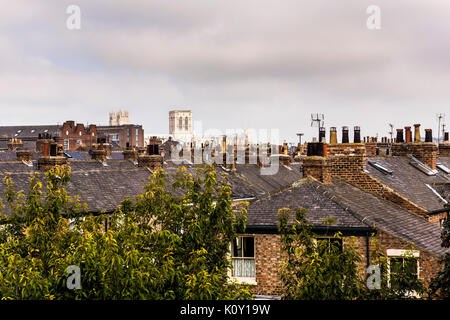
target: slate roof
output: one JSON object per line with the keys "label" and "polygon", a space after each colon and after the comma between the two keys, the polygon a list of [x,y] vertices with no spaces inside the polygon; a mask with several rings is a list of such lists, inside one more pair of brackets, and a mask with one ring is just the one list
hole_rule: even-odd
{"label": "slate roof", "polygon": [[[71,179],[68,185],[67,190],[70,196],[79,195],[82,203],[87,203],[89,211],[113,210],[128,196],[132,197],[143,193],[143,188],[148,182],[149,177],[153,174],[146,168],[139,167],[131,161],[121,160],[109,160],[106,167],[101,162],[94,160],[70,160],[71,172]],[[0,162],[0,197],[4,198],[4,177],[9,175],[15,184],[16,190],[24,190],[26,194],[28,188],[29,180],[33,173],[37,171],[36,162],[32,168],[20,162],[16,161],[9,161],[7,162]],[[256,195],[253,189],[251,188],[241,180],[231,175],[226,174],[220,167],[216,167],[216,171],[220,174],[225,174],[232,191],[232,197],[235,199],[243,199],[254,198]],[[169,187],[173,182],[178,166],[166,165],[164,168],[168,176],[166,181]],[[186,169],[188,173],[196,174],[196,167],[187,165]],[[182,190],[174,190],[168,187],[175,195],[182,195]],[[44,174],[39,171],[38,176],[41,181],[45,180]]]}
{"label": "slate roof", "polygon": [[346,207],[359,217],[359,219],[370,225],[386,232],[405,241],[414,243],[414,245],[435,255],[441,255],[446,252],[450,252],[450,249],[441,247],[441,229],[437,226],[420,217],[410,213],[398,206],[390,202],[367,193],[341,180],[335,180],[333,184],[328,186],[322,185],[319,188],[328,192],[327,196],[332,197],[337,202]]}
{"label": "slate roof", "polygon": [[[450,169],[450,156],[445,156],[447,157],[438,157],[437,159],[437,163],[441,163],[446,166],[446,167]],[[441,174],[441,175],[445,176],[450,182],[450,173],[448,174],[447,174],[441,170],[438,169]]]}
{"label": "slate roof", "polygon": [[406,157],[390,157],[386,158],[382,157],[377,157],[368,159],[377,163],[394,172],[392,175],[382,173],[370,165],[366,164],[366,168],[371,175],[399,193],[403,195],[421,207],[429,211],[438,210],[443,208],[443,203],[436,194],[427,187],[426,184],[432,185],[439,184],[448,183],[448,180],[440,173],[435,176],[429,176],[409,164],[410,159]]}
{"label": "slate roof", "polygon": [[254,164],[240,164],[236,165],[236,170],[233,174],[245,181],[257,191],[259,195],[262,195],[279,190],[289,186],[301,180],[303,176],[300,164],[298,163],[292,163],[290,168],[280,165],[276,175],[261,175],[261,168]]}
{"label": "slate roof", "polygon": [[[0,162],[5,161],[16,161],[17,159],[16,151],[0,151]],[[32,158],[33,160],[37,160],[41,155],[41,153],[35,152],[33,150]],[[26,148],[21,148],[24,149]]]}
{"label": "slate roof", "polygon": [[57,125],[30,125],[28,126],[0,126],[0,138],[37,138],[40,133],[47,133],[53,136],[58,136],[61,126]]}
{"label": "slate roof", "polygon": [[316,226],[325,226],[324,219],[333,218],[336,222],[330,226],[362,228],[369,226],[355,218],[341,206],[329,199],[322,191],[317,188],[317,184],[313,183],[310,179],[303,179],[302,181],[287,189],[274,194],[263,197],[250,204],[247,209],[247,226],[276,226],[278,223],[278,210],[282,208],[306,208],[308,211],[306,217],[308,221]]}

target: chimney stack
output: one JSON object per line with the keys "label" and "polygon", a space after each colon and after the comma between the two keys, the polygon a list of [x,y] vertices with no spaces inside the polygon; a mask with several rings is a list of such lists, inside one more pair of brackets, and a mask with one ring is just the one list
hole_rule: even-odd
{"label": "chimney stack", "polygon": [[354,129],[354,143],[361,143],[360,131],[360,127],[359,126],[355,126]]}
{"label": "chimney stack", "polygon": [[343,126],[342,129],[342,143],[349,143],[348,128],[347,126]]}
{"label": "chimney stack", "polygon": [[403,137],[403,129],[397,129],[396,143],[402,143],[404,142]]}
{"label": "chimney stack", "polygon": [[420,134],[420,124],[414,124],[415,130],[414,138],[414,142],[419,142],[421,141]]}
{"label": "chimney stack", "polygon": [[408,143],[412,142],[412,135],[411,128],[410,126],[406,126],[404,127],[405,131],[405,142]]}
{"label": "chimney stack", "polygon": [[32,151],[30,150],[17,150],[16,152],[16,156],[18,161],[22,161],[27,162],[27,163],[32,162]]}
{"label": "chimney stack", "polygon": [[319,142],[325,142],[325,136],[326,134],[325,127],[320,127],[319,130]]}
{"label": "chimney stack", "polygon": [[425,129],[425,142],[433,142],[432,133],[432,129]]}
{"label": "chimney stack", "polygon": [[330,130],[330,144],[337,144],[337,134],[336,127],[331,127]]}
{"label": "chimney stack", "polygon": [[7,147],[8,145],[8,151],[12,151],[17,149],[23,147],[23,143],[21,139],[13,138],[11,138],[8,142]]}
{"label": "chimney stack", "polygon": [[62,155],[62,146],[55,143],[46,142],[42,144],[43,152],[43,156],[38,159],[38,169],[42,171],[46,171],[52,168],[57,165],[66,165],[67,161],[66,157]]}
{"label": "chimney stack", "polygon": [[326,157],[327,155],[327,146],[325,143],[319,142],[312,142],[307,144],[307,156],[317,156]]}

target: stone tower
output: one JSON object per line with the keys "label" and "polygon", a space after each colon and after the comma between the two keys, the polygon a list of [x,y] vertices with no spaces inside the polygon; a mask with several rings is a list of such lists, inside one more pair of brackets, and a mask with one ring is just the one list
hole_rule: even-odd
{"label": "stone tower", "polygon": [[191,140],[193,132],[192,123],[192,110],[173,110],[169,112],[169,134],[171,134],[175,140],[187,142]]}
{"label": "stone tower", "polygon": [[129,113],[128,111],[124,111],[120,110],[116,113],[117,112],[113,112],[109,113],[109,125],[112,126],[118,126],[128,124],[130,124],[129,117]]}

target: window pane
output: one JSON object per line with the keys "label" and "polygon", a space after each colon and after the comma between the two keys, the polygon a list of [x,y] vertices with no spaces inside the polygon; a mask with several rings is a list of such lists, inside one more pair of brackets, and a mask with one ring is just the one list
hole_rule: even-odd
{"label": "window pane", "polygon": [[243,257],[254,257],[254,238],[252,237],[244,237],[242,238],[243,244]]}
{"label": "window pane", "polygon": [[232,246],[232,257],[242,257],[242,238],[238,237],[236,237],[233,239]]}
{"label": "window pane", "polygon": [[233,270],[233,276],[236,277],[255,277],[255,260],[253,259],[234,259],[232,260]]}
{"label": "window pane", "polygon": [[390,261],[390,267],[391,273],[396,274],[401,272],[403,263],[403,259],[401,258],[391,258]]}
{"label": "window pane", "polygon": [[404,267],[406,272],[412,276],[418,275],[417,274],[417,259],[409,258],[408,259],[404,259]]}

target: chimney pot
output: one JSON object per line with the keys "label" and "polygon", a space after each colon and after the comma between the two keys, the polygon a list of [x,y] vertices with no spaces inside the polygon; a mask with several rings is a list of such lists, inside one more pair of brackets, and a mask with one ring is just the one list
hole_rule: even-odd
{"label": "chimney pot", "polygon": [[342,129],[342,143],[349,143],[348,128],[347,126],[343,126]]}
{"label": "chimney pot", "polygon": [[411,128],[410,126],[406,126],[404,127],[405,131],[405,142],[408,143],[412,142],[412,135]]}
{"label": "chimney pot", "polygon": [[420,124],[414,124],[415,129],[414,140],[415,142],[419,142],[421,141],[420,134]]}
{"label": "chimney pot", "polygon": [[425,129],[425,142],[433,142],[432,133],[432,129]]}
{"label": "chimney pot", "polygon": [[396,142],[398,143],[402,143],[404,142],[403,137],[403,129],[397,129],[397,133]]}
{"label": "chimney pot", "polygon": [[355,126],[354,129],[354,143],[361,143],[360,131],[360,127],[359,126]]}
{"label": "chimney pot", "polygon": [[319,130],[319,142],[325,142],[325,138],[326,132],[325,127],[320,127]]}

